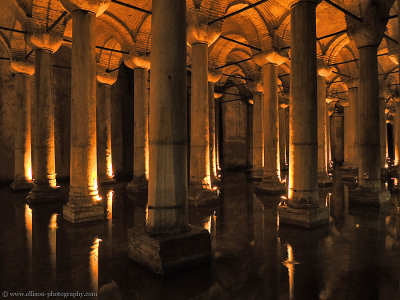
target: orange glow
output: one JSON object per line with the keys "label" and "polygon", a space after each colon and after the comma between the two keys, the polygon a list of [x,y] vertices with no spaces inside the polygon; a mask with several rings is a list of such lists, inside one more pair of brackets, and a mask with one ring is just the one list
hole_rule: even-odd
{"label": "orange glow", "polygon": [[92,290],[96,292],[98,291],[98,265],[99,247],[101,239],[97,238],[96,238],[91,248],[89,260],[90,272],[91,278],[91,282]]}
{"label": "orange glow", "polygon": [[107,209],[108,215],[111,219],[112,213],[112,209],[113,197],[114,191],[112,190],[110,190],[107,195]]}
{"label": "orange glow", "polygon": [[398,179],[396,178],[394,178],[394,185],[397,185],[398,183]]}
{"label": "orange glow", "polygon": [[294,280],[295,264],[297,264],[299,263],[294,260],[293,250],[292,246],[289,244],[287,244],[287,250],[288,258],[283,263],[288,270],[289,280],[289,292],[290,296],[289,299],[294,299]]}
{"label": "orange glow", "polygon": [[148,138],[146,138],[145,147],[145,175],[147,180],[149,180],[149,149]]}
{"label": "orange glow", "polygon": [[106,159],[107,159],[107,176],[110,178],[114,177],[113,176],[113,174],[112,159],[110,154]]}
{"label": "orange glow", "polygon": [[211,218],[212,220],[211,216],[209,216],[203,226],[210,234],[211,232]]}
{"label": "orange glow", "polygon": [[25,173],[25,178],[31,181],[32,179],[32,168],[31,161],[30,159],[25,162],[25,169],[26,175]]}
{"label": "orange glow", "polygon": [[53,274],[55,274],[56,268],[56,240],[57,222],[57,215],[56,213],[51,216],[51,217],[48,228],[49,228],[48,233],[49,242],[50,250],[51,263]]}
{"label": "orange glow", "polygon": [[52,229],[56,229],[58,227],[57,224],[57,215],[56,213],[52,215],[49,223],[49,228]]}
{"label": "orange glow", "polygon": [[32,211],[26,203],[25,206],[25,222],[26,234],[28,253],[28,260],[29,262],[28,267],[31,268],[32,266]]}

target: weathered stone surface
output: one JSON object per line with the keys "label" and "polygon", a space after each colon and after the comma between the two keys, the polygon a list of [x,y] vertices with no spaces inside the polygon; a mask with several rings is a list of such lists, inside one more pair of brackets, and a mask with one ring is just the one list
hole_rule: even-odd
{"label": "weathered stone surface", "polygon": [[286,205],[281,205],[281,203],[278,207],[279,221],[281,223],[289,224],[307,228],[312,228],[329,224],[329,212],[328,207],[322,207],[303,209],[296,208],[292,208]]}
{"label": "weathered stone surface", "polygon": [[111,2],[111,0],[60,0],[61,4],[67,11],[72,12],[76,10],[88,11],[89,12],[95,13],[97,17],[104,13],[107,9]]}
{"label": "weathered stone surface", "polygon": [[388,205],[390,201],[391,195],[389,191],[373,191],[365,189],[359,187],[357,188],[345,188],[345,194],[347,190],[348,195],[349,203],[363,205],[379,207]]}
{"label": "weathered stone surface", "polygon": [[101,201],[91,201],[91,199],[87,199],[86,203],[81,203],[85,201],[81,201],[78,206],[73,204],[75,203],[70,203],[71,201],[66,204],[63,208],[63,218],[69,222],[74,224],[77,223],[83,223],[87,222],[104,220],[104,216],[105,214],[103,205]]}
{"label": "weathered stone surface", "polygon": [[143,232],[138,232],[136,227],[128,230],[128,258],[161,275],[168,275],[177,271],[209,262],[211,257],[211,243],[210,236],[207,230],[199,228],[194,226],[190,226],[190,231],[184,233],[155,236],[151,236]]}

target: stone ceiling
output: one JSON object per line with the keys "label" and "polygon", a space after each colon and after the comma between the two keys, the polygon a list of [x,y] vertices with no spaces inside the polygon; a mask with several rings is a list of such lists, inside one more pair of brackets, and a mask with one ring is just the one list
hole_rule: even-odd
{"label": "stone ceiling", "polygon": [[[266,50],[273,46],[283,48],[290,54],[290,14],[287,6],[293,0],[269,0],[253,8],[211,25],[216,29],[221,31],[221,35],[255,47],[251,48],[220,38],[209,47],[210,67],[216,67],[246,59],[259,52],[253,48]],[[151,14],[137,10],[112,2],[106,12],[97,19],[96,45],[108,48],[144,55],[151,52]],[[63,14],[64,10],[58,0],[1,0],[0,26],[25,31],[32,30],[32,26],[46,29]],[[259,1],[257,0],[187,0],[187,15],[188,23],[207,23]],[[344,32],[317,41],[317,55],[328,64],[333,64],[358,59],[358,51]],[[328,3],[323,1],[316,7],[317,38],[347,29],[346,28],[345,14]],[[388,73],[397,70],[398,46],[394,41],[384,38],[379,48],[379,73],[386,73],[380,77],[392,86],[392,90],[396,89],[398,81],[398,73]],[[0,42],[4,54],[26,56],[31,50],[23,33],[0,30]],[[335,72],[326,80],[338,82],[330,84],[328,94],[347,88],[341,82],[357,75],[358,61],[335,65]],[[260,78],[260,69],[251,59],[242,63],[221,68],[223,73],[253,79]],[[122,53],[101,49],[97,49],[97,60],[111,69],[121,64],[123,57]],[[363,9],[369,4],[370,0],[335,0],[332,2],[361,18]],[[64,30],[65,45],[70,46],[69,42],[72,38],[71,16],[67,13],[53,30]],[[283,92],[288,93],[290,76],[282,76],[290,73],[290,61],[278,68]],[[393,18],[388,21],[386,35],[396,40],[398,39],[398,18]],[[151,0],[119,0],[122,2],[151,12]],[[397,14],[397,2],[390,9],[390,17]],[[391,6],[394,1],[376,0],[381,5]],[[233,82],[246,82],[237,77]],[[191,50],[189,46],[188,59],[189,66]],[[228,79],[225,75],[221,80],[221,84]],[[33,60],[33,54],[27,58]],[[388,51],[392,55],[385,55]]]}

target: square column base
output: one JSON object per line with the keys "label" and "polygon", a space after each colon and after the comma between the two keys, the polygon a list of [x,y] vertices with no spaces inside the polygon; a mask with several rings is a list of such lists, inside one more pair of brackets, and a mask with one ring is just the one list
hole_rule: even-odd
{"label": "square column base", "polygon": [[325,172],[318,174],[318,186],[321,187],[331,186],[332,185],[332,181]]}
{"label": "square column base", "polygon": [[102,185],[109,185],[113,184],[117,182],[116,179],[112,178],[99,178],[98,181],[99,184]]}
{"label": "square column base", "polygon": [[365,205],[378,207],[387,205],[390,203],[391,195],[389,191],[373,191],[365,189],[359,187],[355,189],[346,188],[345,191],[347,190],[349,202],[351,204]]}
{"label": "square column base", "polygon": [[17,192],[18,191],[27,191],[31,189],[33,185],[33,182],[31,181],[17,180],[19,181],[15,181],[10,185],[13,191]]}
{"label": "square column base", "polygon": [[59,186],[57,186],[53,188],[40,188],[33,186],[32,190],[29,193],[27,197],[27,202],[30,206],[32,204],[43,203],[56,202],[61,200],[62,199],[62,195],[60,192]]}
{"label": "square column base", "polygon": [[325,225],[328,225],[329,221],[329,212],[328,207],[319,207],[306,209],[296,208],[291,208],[285,204],[279,204],[277,209],[279,217],[279,223],[283,223],[297,226],[307,228],[313,228]]}
{"label": "square column base", "polygon": [[[95,221],[101,221],[105,219],[105,211],[101,201],[97,203],[93,203],[92,205],[88,205],[80,206],[70,204],[71,200],[63,207],[63,218],[69,222],[74,224],[77,223],[81,223]],[[89,202],[85,197],[82,201],[85,202]],[[73,199],[75,203],[80,201],[77,199]]]}
{"label": "square column base", "polygon": [[163,276],[173,273],[180,270],[196,266],[197,265],[209,263],[211,259],[211,241],[209,232],[204,229],[190,225],[190,232],[168,235],[152,236],[144,232],[139,232],[134,228],[128,229],[128,258],[152,271]]}
{"label": "square column base", "polygon": [[215,204],[219,199],[219,191],[218,189],[214,190],[211,190],[203,188],[202,185],[198,185],[190,184],[189,187],[188,198],[188,202],[189,206],[203,206]]}
{"label": "square column base", "polygon": [[126,192],[133,193],[147,193],[148,188],[148,184],[147,180],[143,179],[138,179],[134,178],[126,187]]}
{"label": "square column base", "polygon": [[255,184],[254,187],[254,191],[256,194],[273,195],[282,195],[287,194],[287,188],[284,184],[277,180],[276,181],[272,181],[264,178],[261,182]]}

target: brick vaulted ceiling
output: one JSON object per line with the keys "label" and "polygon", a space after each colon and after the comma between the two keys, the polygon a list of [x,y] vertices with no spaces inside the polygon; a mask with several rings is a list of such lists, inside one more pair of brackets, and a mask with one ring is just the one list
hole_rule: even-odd
{"label": "brick vaulted ceiling", "polygon": [[[220,35],[255,47],[251,48],[220,38],[209,48],[210,67],[216,67],[246,59],[260,51],[253,49],[267,50],[272,46],[286,49],[290,53],[290,13],[287,7],[292,0],[268,0],[255,7],[210,25],[221,31]],[[107,11],[97,19],[96,45],[143,55],[151,52],[151,14],[121,5],[112,1]],[[58,0],[1,0],[0,26],[29,32],[33,28],[48,28],[64,13],[62,20],[52,30],[63,31],[66,46],[72,38],[71,16],[63,9]],[[260,0],[187,0],[187,22],[207,23],[255,3]],[[347,36],[346,31],[317,41],[317,55],[327,63],[332,64],[358,59],[357,49]],[[319,37],[346,30],[345,14],[328,3],[323,1],[317,7],[316,17],[317,29],[316,35]],[[388,73],[382,77],[394,87],[398,80],[398,73],[389,73],[397,67],[398,45],[392,40],[384,38],[379,48],[378,54],[390,53],[392,55],[382,55],[378,57],[379,73]],[[23,55],[29,53],[31,49],[25,38],[24,33],[0,30],[0,48],[3,55]],[[255,79],[260,78],[260,69],[251,59],[239,64],[222,68],[224,73]],[[333,73],[327,81],[338,81],[357,76],[358,61],[335,65],[338,74]],[[111,69],[119,66],[123,60],[123,54],[103,49],[97,49],[97,60]],[[333,0],[334,3],[361,18],[363,10],[372,0]],[[395,40],[399,39],[398,18],[393,18],[388,21],[386,35]],[[151,0],[118,0],[122,2],[151,12]],[[374,0],[384,6],[391,6],[389,16],[397,15],[397,3],[389,0]],[[279,67],[279,75],[290,74],[290,62]],[[280,77],[282,87],[289,87],[289,75]],[[333,90],[338,89],[342,83],[328,85]],[[188,53],[188,63],[190,64],[190,47]]]}

